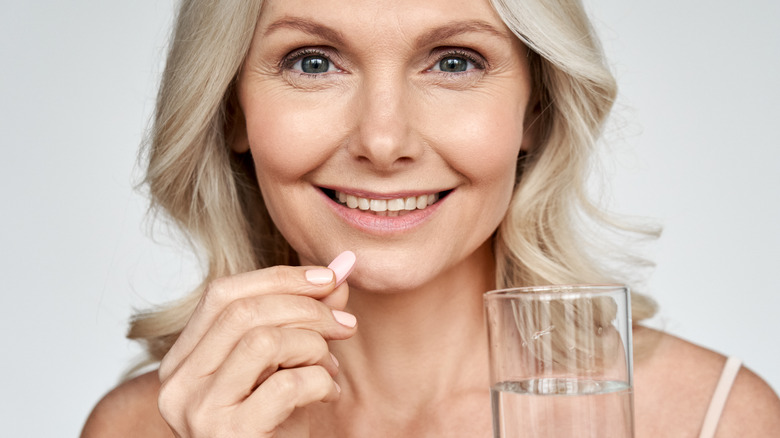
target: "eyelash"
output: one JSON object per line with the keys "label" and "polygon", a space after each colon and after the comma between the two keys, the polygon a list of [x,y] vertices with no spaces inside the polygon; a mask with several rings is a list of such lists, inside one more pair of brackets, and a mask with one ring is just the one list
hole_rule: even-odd
{"label": "eyelash", "polygon": [[[461,57],[472,63],[478,70],[485,70],[486,66],[486,63],[483,57],[478,55],[473,52],[460,49],[450,49],[438,55],[436,60],[433,64],[427,71],[430,71],[444,59],[451,57]],[[450,72],[443,72],[439,71],[438,73],[448,75],[455,75],[467,73],[469,71],[456,73]]]}
{"label": "eyelash", "polygon": [[[478,70],[485,70],[487,64],[483,57],[471,51],[460,49],[448,49],[437,56],[432,66],[424,71],[431,71],[444,59],[450,57],[461,57],[472,63]],[[302,59],[307,56],[315,55],[324,57],[335,66],[330,56],[324,50],[313,48],[305,48],[292,51],[279,62],[279,71],[290,71],[295,64]],[[463,72],[449,72],[437,71],[437,73],[449,76],[452,75],[460,75],[469,73],[469,71]],[[314,77],[322,75],[302,72],[296,72],[297,74],[308,77]]]}
{"label": "eyelash", "polygon": [[[279,64],[279,71],[290,71],[295,64],[307,56],[315,55],[320,56],[326,59],[335,66],[331,57],[326,54],[323,50],[312,48],[305,48],[301,49],[298,49],[291,52],[282,59]],[[322,75],[320,74],[306,73],[301,71],[295,73],[307,77],[316,77]]]}

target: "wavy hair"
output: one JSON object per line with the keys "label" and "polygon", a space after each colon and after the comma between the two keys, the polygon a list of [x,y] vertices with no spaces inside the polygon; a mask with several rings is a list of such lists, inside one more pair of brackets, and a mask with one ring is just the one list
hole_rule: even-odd
{"label": "wavy hair", "polygon": [[[259,191],[251,157],[231,151],[233,121],[237,108],[233,85],[249,48],[262,4],[262,0],[183,0],[179,7],[157,100],[156,112],[143,154],[148,162],[144,183],[148,188],[152,209],[171,219],[209,263],[202,284],[180,300],[133,316],[128,337],[145,343],[149,363],[160,360],[176,340],[209,282],[216,278],[270,266],[297,263],[296,256],[272,222]],[[534,1],[524,0],[493,0],[493,5],[506,24],[529,49],[533,84],[543,110],[534,128],[541,134],[536,145],[518,160],[517,183],[509,211],[494,236],[498,287],[529,285],[614,281],[616,276],[598,262],[582,224],[589,223],[612,227],[617,224],[589,201],[586,190],[588,164],[616,95],[616,84],[607,67],[599,44],[579,0]],[[655,303],[640,295],[633,296],[634,321],[654,315]]]}

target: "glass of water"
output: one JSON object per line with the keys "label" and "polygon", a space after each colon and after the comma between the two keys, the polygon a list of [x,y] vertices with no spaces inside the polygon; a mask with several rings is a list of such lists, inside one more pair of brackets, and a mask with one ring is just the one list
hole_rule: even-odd
{"label": "glass of water", "polygon": [[488,336],[494,437],[508,438],[525,437],[634,438],[631,324],[630,294],[627,287],[620,285],[557,285],[506,289],[487,292],[484,296]]}

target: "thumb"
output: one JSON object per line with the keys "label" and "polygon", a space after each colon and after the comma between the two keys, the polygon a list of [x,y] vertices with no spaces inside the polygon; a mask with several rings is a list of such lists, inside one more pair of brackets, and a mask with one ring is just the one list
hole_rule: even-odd
{"label": "thumb", "polygon": [[342,310],[346,307],[349,294],[349,289],[345,281],[353,270],[356,262],[356,255],[351,251],[344,251],[333,260],[328,266],[335,274],[336,287],[332,293],[319,300],[333,309]]}
{"label": "thumb", "polygon": [[321,298],[319,301],[325,304],[331,308],[335,310],[344,310],[347,304],[348,300],[349,292],[349,288],[346,282],[339,286],[330,294],[325,297]]}

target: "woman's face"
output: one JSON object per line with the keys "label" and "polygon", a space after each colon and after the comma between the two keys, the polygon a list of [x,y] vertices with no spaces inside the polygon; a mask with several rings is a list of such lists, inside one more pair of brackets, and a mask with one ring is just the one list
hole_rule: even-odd
{"label": "woman's face", "polygon": [[506,27],[486,0],[317,0],[267,0],[238,82],[238,97],[246,122],[246,137],[235,144],[237,151],[251,150],[262,195],[274,222],[305,264],[325,264],[343,250],[353,250],[359,258],[350,285],[369,291],[412,289],[454,269],[485,245],[505,214],[512,194],[517,155],[529,140],[523,129],[533,117],[527,112],[531,90],[525,48]]}

